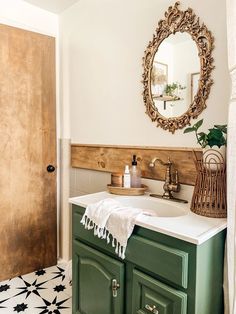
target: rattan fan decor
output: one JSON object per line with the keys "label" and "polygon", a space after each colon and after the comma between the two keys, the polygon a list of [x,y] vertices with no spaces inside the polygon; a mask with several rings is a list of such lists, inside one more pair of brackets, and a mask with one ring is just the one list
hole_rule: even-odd
{"label": "rattan fan decor", "polygon": [[197,176],[194,190],[191,205],[191,211],[199,215],[215,218],[223,218],[227,217],[227,209],[226,186],[226,166],[225,157],[219,151],[212,149],[204,151],[202,159],[198,159],[196,153],[193,151],[195,163],[197,170]]}

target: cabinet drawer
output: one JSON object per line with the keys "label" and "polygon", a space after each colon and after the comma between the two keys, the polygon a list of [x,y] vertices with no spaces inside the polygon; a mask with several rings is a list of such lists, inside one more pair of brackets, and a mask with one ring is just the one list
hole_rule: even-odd
{"label": "cabinet drawer", "polygon": [[76,210],[73,213],[73,220],[72,224],[73,234],[73,238],[81,240],[92,246],[102,250],[105,252],[108,252],[112,254],[118,259],[119,259],[115,252],[114,248],[103,239],[101,239],[96,236],[94,236],[94,234],[93,230],[89,230],[85,229],[83,225],[80,222],[82,218],[82,214]]}
{"label": "cabinet drawer", "polygon": [[[81,221],[83,215],[79,212],[75,210],[73,213],[72,228],[73,236],[86,241],[87,242],[97,244],[98,237],[95,237],[94,234],[93,230],[89,230],[85,229],[84,225],[82,225],[80,221]],[[105,241],[102,242],[106,243]]]}
{"label": "cabinet drawer", "polygon": [[188,253],[162,244],[157,243],[148,239],[147,239],[134,235],[129,240],[127,249],[126,254],[126,258],[133,263],[158,275],[184,288],[187,288],[188,280]]}
{"label": "cabinet drawer", "polygon": [[141,272],[135,270],[133,271],[132,300],[132,314],[146,314],[150,313],[159,314],[187,314],[187,295],[182,292],[172,288],[164,284]]}
{"label": "cabinet drawer", "polygon": [[[126,261],[129,261],[135,264],[166,279],[171,282],[180,286],[180,287],[187,288],[188,280],[188,253],[178,249],[173,248],[169,246],[157,243],[151,240],[133,234],[129,239],[126,254]],[[74,209],[73,214],[73,235],[78,238],[85,241],[107,252],[114,254],[114,249],[103,240],[95,237],[92,231],[87,231],[80,222],[82,218],[82,213]]]}

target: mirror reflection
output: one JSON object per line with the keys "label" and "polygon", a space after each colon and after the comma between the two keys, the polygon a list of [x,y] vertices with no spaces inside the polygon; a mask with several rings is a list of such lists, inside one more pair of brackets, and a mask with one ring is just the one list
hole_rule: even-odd
{"label": "mirror reflection", "polygon": [[180,116],[186,112],[193,101],[194,97],[197,93],[198,89],[200,73],[200,60],[198,54],[198,50],[197,46],[191,37],[190,34],[177,32],[173,35],[171,35],[161,43],[155,55],[151,75],[151,90],[152,98],[159,113],[163,116],[167,118]]}

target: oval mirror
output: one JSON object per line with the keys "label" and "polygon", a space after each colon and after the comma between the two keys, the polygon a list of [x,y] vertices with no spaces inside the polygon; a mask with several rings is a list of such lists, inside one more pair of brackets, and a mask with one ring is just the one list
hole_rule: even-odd
{"label": "oval mirror", "polygon": [[193,101],[198,89],[200,72],[200,59],[199,59],[197,46],[188,33],[178,33],[171,35],[164,40],[160,45],[154,57],[151,78],[151,93],[155,107],[162,116],[167,118],[180,116],[186,112]]}
{"label": "oval mirror", "polygon": [[160,21],[155,35],[145,51],[143,80],[144,86],[143,98],[146,108],[146,113],[150,116],[151,120],[157,122],[157,125],[173,133],[177,130],[189,125],[191,118],[196,118],[206,107],[206,100],[209,96],[210,88],[213,83],[211,76],[211,72],[213,68],[213,60],[212,56],[213,44],[213,38],[210,32],[204,24],[200,25],[199,20],[190,8],[185,11],[178,10],[179,2],[176,2],[173,7],[169,7],[165,15],[165,19]]}

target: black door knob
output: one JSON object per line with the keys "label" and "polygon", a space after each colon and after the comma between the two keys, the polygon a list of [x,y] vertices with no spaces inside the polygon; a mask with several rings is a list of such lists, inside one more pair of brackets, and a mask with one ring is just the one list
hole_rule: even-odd
{"label": "black door knob", "polygon": [[48,165],[47,167],[47,171],[50,172],[50,173],[55,171],[55,167],[52,165]]}

